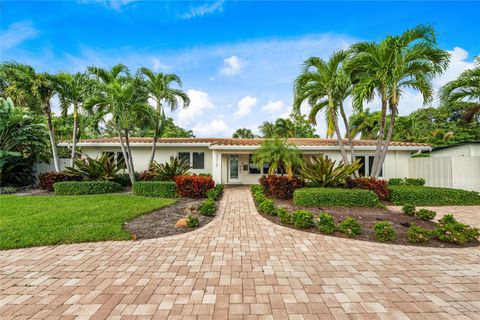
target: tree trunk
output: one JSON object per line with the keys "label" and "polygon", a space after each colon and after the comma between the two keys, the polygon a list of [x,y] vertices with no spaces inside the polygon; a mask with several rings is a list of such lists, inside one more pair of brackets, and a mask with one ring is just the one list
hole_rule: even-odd
{"label": "tree trunk", "polygon": [[338,122],[336,115],[334,115],[334,124],[338,142],[339,144],[339,146],[343,160],[344,163],[347,164],[349,163],[347,155],[344,147],[343,142],[342,136],[339,129]]}
{"label": "tree trunk", "polygon": [[381,120],[377,141],[373,164],[372,167],[371,173],[365,172],[366,175],[372,176],[373,173],[377,171],[380,155],[385,136],[385,125],[387,113],[387,98],[384,96],[382,96]]}
{"label": "tree trunk", "polygon": [[71,167],[74,167],[74,162],[76,154],[77,137],[78,133],[78,104],[76,103],[74,104],[73,121],[73,130],[72,143],[71,162]]}
{"label": "tree trunk", "polygon": [[[344,110],[343,105],[340,105],[340,111],[344,124],[346,132],[346,134],[349,144],[351,160],[351,164],[352,163],[356,160],[356,157],[353,142],[353,138],[352,138],[350,129],[347,117]],[[358,170],[356,170],[353,174],[354,178],[359,176]]]}
{"label": "tree trunk", "polygon": [[48,105],[45,109],[45,113],[47,118],[47,125],[48,127],[51,146],[52,156],[54,164],[55,170],[56,172],[60,172],[57,149],[55,138],[55,134],[54,129],[52,123],[50,107]]}
{"label": "tree trunk", "polygon": [[134,181],[134,176],[132,180],[132,176],[130,168],[130,164],[128,161],[128,157],[127,152],[125,149],[125,147],[123,139],[121,130],[117,130],[118,138],[119,136],[120,144],[121,148],[125,163],[127,171],[127,173],[129,176],[132,185],[133,187]]}
{"label": "tree trunk", "polygon": [[391,109],[391,116],[388,130],[387,134],[379,159],[378,165],[376,169],[376,171],[373,171],[374,177],[377,178],[379,177],[386,155],[391,138],[393,134],[393,131],[397,113],[397,111],[396,113],[397,108],[395,104]]}
{"label": "tree trunk", "polygon": [[160,102],[158,100],[157,103],[157,111],[158,119],[156,119],[154,128],[153,141],[151,155],[149,162],[149,166],[147,167],[151,168],[152,167],[155,156],[156,150],[156,146],[158,138],[159,132],[159,123],[158,123],[162,117],[161,115],[162,113],[162,107]]}
{"label": "tree trunk", "polygon": [[133,159],[132,155],[129,140],[129,136],[128,129],[125,129],[125,139],[127,151],[129,156],[128,159],[131,175],[132,186],[135,180],[135,174],[133,162],[132,157]]}

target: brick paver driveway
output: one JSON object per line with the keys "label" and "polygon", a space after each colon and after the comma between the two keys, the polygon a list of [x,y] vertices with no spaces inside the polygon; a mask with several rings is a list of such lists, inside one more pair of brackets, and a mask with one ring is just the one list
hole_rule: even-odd
{"label": "brick paver driveway", "polygon": [[227,189],[221,204],[218,217],[206,227],[191,233],[167,238],[132,242],[112,242],[66,245],[6,251],[0,253],[0,319],[38,318],[119,319],[175,318],[202,319],[287,319],[476,319],[480,317],[480,248],[446,249],[383,245],[310,234],[274,225],[257,214],[247,188]]}

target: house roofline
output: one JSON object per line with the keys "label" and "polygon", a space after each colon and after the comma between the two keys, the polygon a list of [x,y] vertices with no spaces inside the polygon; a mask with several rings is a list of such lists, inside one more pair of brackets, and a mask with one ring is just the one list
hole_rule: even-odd
{"label": "house roofline", "polygon": [[432,152],[439,150],[446,149],[459,146],[470,144],[480,144],[480,141],[473,140],[471,141],[464,141],[449,145],[443,146],[434,147],[431,149],[431,153]]}

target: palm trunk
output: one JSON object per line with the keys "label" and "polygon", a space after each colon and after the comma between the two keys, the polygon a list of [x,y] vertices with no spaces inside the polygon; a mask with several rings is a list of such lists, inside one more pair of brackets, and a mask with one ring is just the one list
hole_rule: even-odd
{"label": "palm trunk", "polygon": [[339,129],[338,122],[336,115],[334,115],[334,124],[337,138],[339,145],[339,146],[343,160],[344,163],[347,164],[349,163],[348,159],[343,143],[343,139]]}
{"label": "palm trunk", "polygon": [[382,96],[381,122],[380,123],[379,133],[377,138],[376,151],[375,149],[374,159],[372,167],[370,174],[367,172],[364,173],[367,175],[372,176],[373,173],[377,171],[380,156],[382,147],[384,141],[385,135],[386,111],[387,113],[387,100],[385,96]]}
{"label": "palm trunk", "polygon": [[73,130],[72,143],[71,162],[71,167],[74,167],[74,162],[76,154],[77,137],[78,133],[78,106],[75,102],[74,106],[73,119]]}
{"label": "palm trunk", "polygon": [[54,129],[52,123],[50,107],[48,105],[45,109],[45,113],[47,118],[47,125],[48,127],[51,146],[52,156],[54,164],[55,170],[56,172],[60,172],[60,169],[59,165],[57,148],[55,138],[55,134]]}
{"label": "palm trunk", "polygon": [[132,177],[131,171],[130,168],[130,164],[128,161],[129,154],[128,156],[127,154],[127,150],[126,152],[122,134],[120,130],[117,130],[117,132],[120,142],[120,144],[122,152],[124,158],[127,171],[127,173],[129,176],[132,185],[133,187],[134,181],[134,176],[132,180]]}
{"label": "palm trunk", "polygon": [[379,159],[378,165],[376,169],[376,171],[373,171],[374,177],[377,178],[379,177],[386,155],[391,138],[393,134],[393,131],[397,113],[396,111],[396,107],[395,105],[391,107],[391,114],[389,126],[386,138]]}
{"label": "palm trunk", "polygon": [[[349,125],[347,117],[344,110],[343,105],[340,105],[340,111],[344,124],[346,132],[346,134],[349,144],[351,160],[351,164],[352,163],[356,160],[355,150],[354,149],[353,141]],[[353,172],[353,177],[358,177],[359,175],[358,170],[355,170],[354,174]]]}
{"label": "palm trunk", "polygon": [[132,186],[135,180],[135,174],[133,162],[132,157],[133,159],[132,155],[129,140],[129,136],[128,129],[125,129],[125,139],[127,151],[129,156],[128,159],[131,174],[130,178],[132,182]]}
{"label": "palm trunk", "polygon": [[161,117],[161,106],[160,102],[157,101],[157,111],[158,119],[156,119],[154,129],[153,137],[153,141],[151,155],[149,162],[149,168],[151,168],[152,167],[155,156],[156,150],[156,146],[158,138],[159,132],[159,126],[158,121],[160,121]]}

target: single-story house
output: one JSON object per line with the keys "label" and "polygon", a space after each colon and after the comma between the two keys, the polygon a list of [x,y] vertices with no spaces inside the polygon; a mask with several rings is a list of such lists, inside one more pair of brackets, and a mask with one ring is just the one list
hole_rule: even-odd
{"label": "single-story house", "polygon": [[[191,172],[197,174],[211,174],[215,182],[226,184],[257,184],[260,176],[268,172],[268,164],[259,169],[252,161],[252,157],[255,151],[262,143],[264,139],[210,138],[164,138],[158,140],[155,160],[159,163],[167,162],[171,156],[189,159],[191,167]],[[391,142],[386,157],[381,177],[388,179],[394,177],[408,177],[410,155],[417,152],[430,150],[431,146],[427,144],[404,142]],[[322,154],[334,160],[341,160],[337,139],[305,138],[290,138],[287,142],[295,144],[304,156],[313,156]],[[121,150],[118,138],[82,139],[78,144],[83,154],[94,158],[104,153],[111,153],[121,157]],[[130,140],[135,171],[140,172],[147,169],[149,159],[151,154],[152,138],[143,138],[137,137]],[[354,140],[356,157],[361,159],[364,165],[360,171],[364,173],[371,170],[376,145],[376,141],[366,140]],[[58,145],[62,146],[70,146],[65,142]]]}
{"label": "single-story house", "polygon": [[431,157],[451,157],[451,156],[455,157],[459,156],[464,157],[480,157],[480,141],[465,141],[454,144],[446,146],[436,147],[433,148],[430,154]]}

